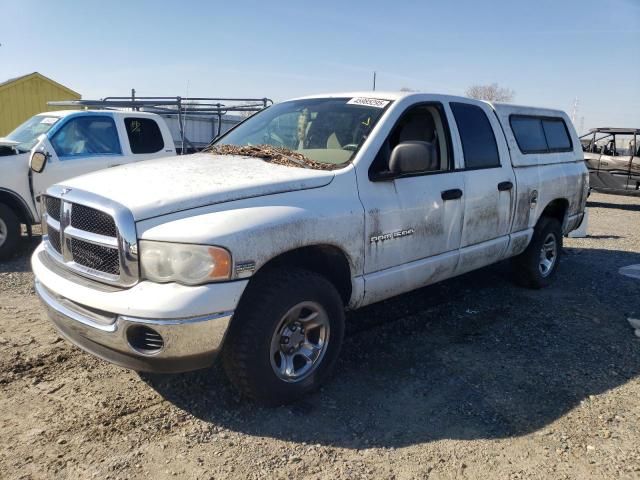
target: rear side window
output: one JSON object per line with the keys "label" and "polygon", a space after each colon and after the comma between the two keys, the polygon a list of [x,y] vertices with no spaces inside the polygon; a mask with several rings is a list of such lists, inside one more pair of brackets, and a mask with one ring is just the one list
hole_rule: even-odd
{"label": "rear side window", "polygon": [[571,150],[571,142],[565,125],[563,119],[543,119],[542,122],[543,128],[549,149],[553,151]]}
{"label": "rear side window", "polygon": [[510,118],[510,124],[520,150],[523,154],[532,153],[546,153],[568,151],[572,151],[572,145],[566,125],[563,119],[556,117],[542,117],[532,116],[512,115]]}
{"label": "rear side window", "polygon": [[464,155],[465,167],[469,169],[499,167],[500,163],[499,155],[496,141],[492,127],[484,111],[478,106],[462,103],[450,103],[460,136]]}
{"label": "rear side window", "polygon": [[69,119],[53,136],[51,142],[56,154],[62,159],[92,155],[99,155],[122,154],[115,124],[111,117],[103,116],[79,116]]}
{"label": "rear side window", "polygon": [[164,143],[161,132],[158,125],[153,119],[145,118],[125,118],[124,122],[130,145],[133,154],[145,154],[158,152],[164,148]]}

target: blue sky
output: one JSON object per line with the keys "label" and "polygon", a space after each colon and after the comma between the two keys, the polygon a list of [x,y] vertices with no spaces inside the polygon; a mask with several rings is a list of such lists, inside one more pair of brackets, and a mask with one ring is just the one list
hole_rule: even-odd
{"label": "blue sky", "polygon": [[495,82],[516,91],[515,103],[561,108],[571,114],[575,97],[580,98],[576,126],[587,128],[606,125],[640,127],[640,0],[502,0],[397,1],[252,2],[239,0],[223,2],[183,0],[179,2],[143,1],[0,0],[4,20],[0,33],[0,81],[37,70],[81,93],[85,99],[128,94],[133,86],[140,95],[241,96],[267,96],[277,100],[320,92],[370,89],[373,70],[378,72],[378,89],[395,90],[405,87],[435,93],[463,94],[468,85]]}

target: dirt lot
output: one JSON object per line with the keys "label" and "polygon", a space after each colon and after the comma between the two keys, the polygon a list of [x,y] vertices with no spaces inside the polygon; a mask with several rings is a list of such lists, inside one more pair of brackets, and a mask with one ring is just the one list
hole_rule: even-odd
{"label": "dirt lot", "polygon": [[508,265],[500,264],[349,314],[347,336],[336,376],[323,390],[294,406],[272,409],[260,408],[237,397],[218,368],[177,376],[142,376],[99,361],[60,340],[42,315],[33,290],[28,258],[37,241],[30,243],[15,259],[0,265],[0,478],[391,478],[607,478],[640,478],[640,344],[625,318],[640,314],[640,281],[618,275],[619,267],[640,263],[640,199],[592,194],[589,239],[567,239],[557,284],[543,291],[524,290],[511,284]]}

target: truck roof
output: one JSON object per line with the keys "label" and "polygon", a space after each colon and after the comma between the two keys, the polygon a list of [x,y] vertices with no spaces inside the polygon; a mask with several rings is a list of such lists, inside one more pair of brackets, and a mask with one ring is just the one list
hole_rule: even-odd
{"label": "truck roof", "polygon": [[73,114],[80,114],[103,113],[108,113],[114,115],[125,115],[132,116],[130,115],[141,116],[149,116],[156,117],[157,115],[153,113],[148,112],[134,111],[136,112],[128,111],[124,111],[104,109],[91,109],[87,110],[60,110],[45,112],[38,113],[37,115],[43,115],[61,118]]}
{"label": "truck roof", "polygon": [[538,115],[552,115],[550,116],[567,115],[561,110],[538,107],[486,101],[473,99],[468,97],[427,92],[375,91],[358,91],[317,94],[295,98],[294,100],[318,98],[339,98],[362,97],[367,97],[393,101],[415,96],[420,96],[427,95],[449,101],[454,101],[458,99],[467,101],[471,100],[488,104],[497,111],[508,111],[511,113],[526,113]]}

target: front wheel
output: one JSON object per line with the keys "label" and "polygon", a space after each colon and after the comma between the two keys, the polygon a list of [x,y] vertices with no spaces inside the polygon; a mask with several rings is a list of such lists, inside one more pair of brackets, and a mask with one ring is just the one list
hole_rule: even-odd
{"label": "front wheel", "polygon": [[526,287],[538,289],[548,286],[553,282],[560,260],[560,255],[562,248],[562,231],[560,223],[555,218],[547,217],[542,217],[534,229],[534,233],[531,242],[525,251],[514,259],[514,273],[517,282]]}
{"label": "front wheel", "polygon": [[14,211],[4,204],[0,204],[0,260],[8,258],[16,249],[20,235],[20,222]]}
{"label": "front wheel", "polygon": [[295,268],[283,268],[260,274],[249,285],[236,312],[225,345],[223,360],[227,375],[231,381],[242,393],[264,404],[275,405],[289,403],[320,386],[330,374],[337,360],[344,334],[344,308],[341,298],[336,289],[327,279],[316,273]]}

